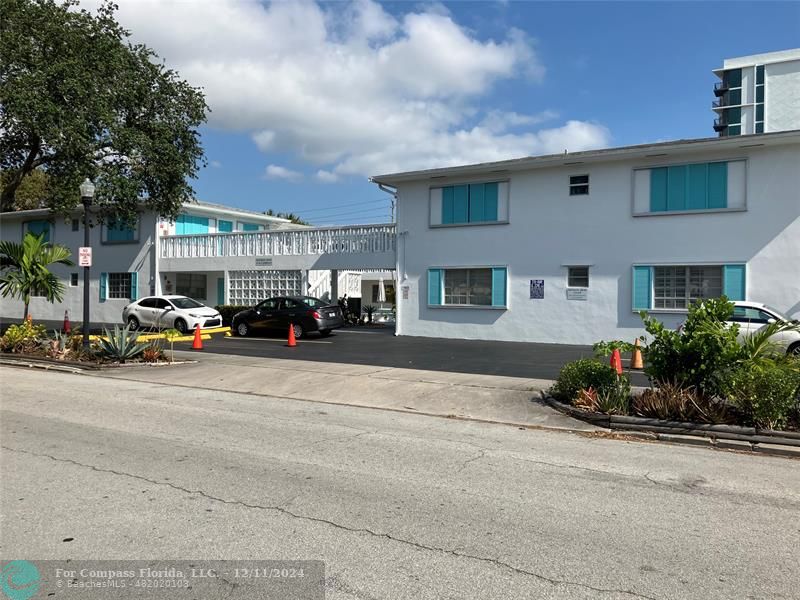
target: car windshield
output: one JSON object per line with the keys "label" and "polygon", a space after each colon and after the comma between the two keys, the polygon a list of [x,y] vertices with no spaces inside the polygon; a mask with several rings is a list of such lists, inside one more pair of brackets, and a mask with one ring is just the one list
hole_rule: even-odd
{"label": "car windshield", "polygon": [[176,307],[180,309],[188,309],[204,307],[204,305],[200,303],[193,299],[186,297],[181,298],[171,298],[169,301]]}
{"label": "car windshield", "polygon": [[791,319],[780,311],[770,306],[766,305],[764,307],[767,311],[771,312],[774,316],[781,320],[789,322],[793,319]]}
{"label": "car windshield", "polygon": [[310,307],[315,309],[321,307],[328,306],[329,304],[319,299],[311,297],[304,297],[300,299]]}

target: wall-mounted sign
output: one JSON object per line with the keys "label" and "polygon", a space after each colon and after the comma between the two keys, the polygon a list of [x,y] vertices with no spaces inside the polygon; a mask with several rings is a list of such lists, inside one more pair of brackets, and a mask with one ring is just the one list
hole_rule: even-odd
{"label": "wall-mounted sign", "polygon": [[79,247],[79,267],[92,267],[92,247]]}
{"label": "wall-mounted sign", "polygon": [[544,280],[537,279],[535,280],[530,280],[530,299],[544,299]]}
{"label": "wall-mounted sign", "polygon": [[588,288],[568,288],[566,291],[566,296],[568,300],[586,301],[588,297]]}
{"label": "wall-mounted sign", "polygon": [[402,299],[404,300],[408,300],[409,298],[409,286],[402,286]]}
{"label": "wall-mounted sign", "polygon": [[255,258],[255,266],[272,266],[273,262],[273,258]]}

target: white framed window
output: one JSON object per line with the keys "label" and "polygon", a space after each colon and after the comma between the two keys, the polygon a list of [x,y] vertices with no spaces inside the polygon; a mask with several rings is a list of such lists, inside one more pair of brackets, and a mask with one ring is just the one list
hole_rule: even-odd
{"label": "white framed window", "polygon": [[79,284],[79,274],[77,273],[71,273],[70,276],[70,286],[73,287],[77,287]]}
{"label": "white framed window", "polygon": [[589,287],[589,266],[568,266],[567,287],[585,288]]}
{"label": "white framed window", "polygon": [[589,174],[583,174],[581,175],[574,175],[569,177],[569,196],[582,195],[589,195]]}
{"label": "white framed window", "polygon": [[492,268],[479,268],[477,269],[444,269],[444,305],[450,305],[492,306]]}
{"label": "white framed window", "polygon": [[132,297],[132,274],[129,272],[124,272],[120,273],[108,273],[108,298],[131,299]]}
{"label": "white framed window", "polygon": [[709,298],[715,298],[723,295],[723,265],[705,265],[703,266],[655,266],[653,270],[654,283],[653,288],[653,308],[658,309],[686,309],[694,300]]}

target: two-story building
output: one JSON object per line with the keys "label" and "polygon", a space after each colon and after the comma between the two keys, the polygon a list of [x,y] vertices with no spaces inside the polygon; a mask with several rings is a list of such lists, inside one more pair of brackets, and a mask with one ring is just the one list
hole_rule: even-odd
{"label": "two-story building", "polygon": [[377,176],[371,181],[397,189],[397,334],[402,335],[581,344],[620,338],[631,340],[643,333],[639,310],[657,313],[668,326],[678,326],[692,300],[723,295],[731,299],[765,302],[791,316],[800,314],[800,130],[753,135],[668,142]]}

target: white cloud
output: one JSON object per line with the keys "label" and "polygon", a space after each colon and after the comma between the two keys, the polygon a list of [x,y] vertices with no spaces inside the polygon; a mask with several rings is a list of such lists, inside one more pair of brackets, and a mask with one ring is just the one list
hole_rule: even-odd
{"label": "white cloud", "polygon": [[316,180],[323,183],[334,183],[339,181],[339,176],[335,173],[325,170],[318,170],[315,176]]}
{"label": "white cloud", "polygon": [[211,109],[209,124],[218,128],[248,133],[262,152],[289,154],[318,167],[317,181],[348,175],[368,175],[391,171],[511,158],[568,148],[573,151],[608,145],[610,133],[597,123],[571,121],[535,131],[531,129],[557,117],[553,114],[525,115],[479,108],[500,80],[519,80],[534,84],[544,77],[545,70],[536,53],[533,41],[524,32],[511,28],[502,39],[483,39],[458,24],[441,5],[406,5],[407,14],[394,16],[373,0],[319,5],[308,0],[267,4],[252,0],[209,0],[190,2],[175,0],[138,0],[122,3],[117,17],[136,39],[148,44],[189,82],[204,89]]}
{"label": "white cloud", "polygon": [[279,180],[284,180],[292,182],[297,182],[303,179],[302,173],[287,168],[279,165],[269,164],[264,171],[264,176],[266,179]]}
{"label": "white cloud", "polygon": [[211,160],[209,163],[209,165],[213,168],[220,168],[223,166],[221,162],[217,160]]}

